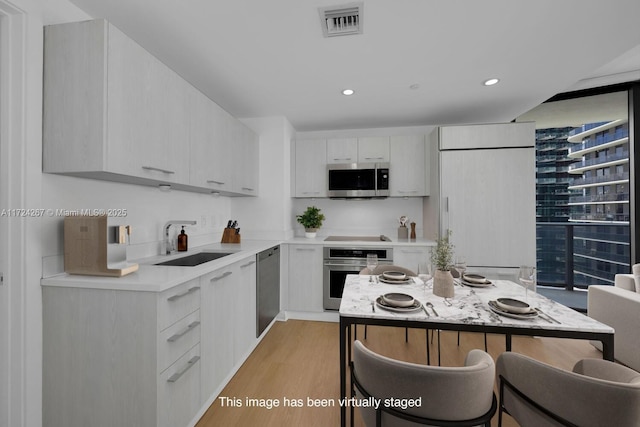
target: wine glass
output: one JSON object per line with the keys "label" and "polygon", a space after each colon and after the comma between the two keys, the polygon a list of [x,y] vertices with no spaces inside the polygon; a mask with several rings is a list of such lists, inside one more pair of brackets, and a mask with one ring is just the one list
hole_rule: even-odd
{"label": "wine glass", "polygon": [[378,265],[378,259],[377,254],[373,253],[368,253],[367,256],[367,267],[369,271],[370,275],[369,282],[373,282],[373,274],[375,269]]}
{"label": "wine glass", "polygon": [[426,290],[427,286],[427,282],[432,278],[432,264],[429,262],[420,262],[418,265],[418,276],[423,282]]}
{"label": "wine glass", "polygon": [[536,268],[531,266],[521,266],[519,270],[518,276],[518,280],[525,289],[525,301],[528,302],[528,290],[531,289],[534,293],[536,290]]}
{"label": "wine glass", "polygon": [[458,271],[460,280],[462,281],[463,277],[464,274],[467,268],[467,264],[465,256],[459,255],[457,256],[456,256],[454,268]]}

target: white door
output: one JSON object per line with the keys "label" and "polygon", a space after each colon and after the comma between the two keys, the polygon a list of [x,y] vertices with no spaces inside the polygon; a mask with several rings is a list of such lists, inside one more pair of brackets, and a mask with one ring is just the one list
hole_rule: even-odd
{"label": "white door", "polygon": [[[9,366],[11,343],[9,334],[10,314],[10,306],[8,302],[8,287],[4,280],[4,275],[7,265],[7,240],[8,220],[6,215],[0,215],[0,388],[0,426],[4,427],[9,425],[8,412],[8,402],[10,389],[9,384]],[[5,23],[7,18],[3,14],[2,4],[0,1],[0,210],[8,208],[7,204],[8,180],[6,176],[5,160],[3,156],[8,146],[7,113],[9,98],[6,94],[8,75],[7,39],[8,31]]]}

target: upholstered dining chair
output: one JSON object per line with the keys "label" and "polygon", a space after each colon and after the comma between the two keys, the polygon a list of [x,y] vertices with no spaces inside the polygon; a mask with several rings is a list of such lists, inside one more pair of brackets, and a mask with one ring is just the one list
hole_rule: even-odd
{"label": "upholstered dining chair", "polygon": [[509,413],[522,427],[571,426],[589,427],[594,426],[640,426],[640,373],[616,363],[600,359],[584,359],[576,363],[571,372],[551,366],[517,353],[505,352],[498,357],[496,364],[496,373],[499,383],[500,404],[498,426],[502,425],[503,412]]}
{"label": "upholstered dining chair", "polygon": [[[358,399],[381,398],[379,407],[359,407],[360,411],[366,427],[412,426],[416,425],[447,426],[490,426],[490,421],[497,409],[497,401],[493,391],[495,376],[495,365],[490,355],[480,349],[473,349],[467,354],[464,367],[447,367],[416,364],[392,359],[376,353],[365,347],[360,341],[356,340],[354,344],[353,360],[351,366],[352,395]],[[413,399],[414,407],[397,405],[398,400],[406,399],[405,403]],[[353,420],[353,409],[350,418]],[[395,402],[395,406],[387,404]]]}

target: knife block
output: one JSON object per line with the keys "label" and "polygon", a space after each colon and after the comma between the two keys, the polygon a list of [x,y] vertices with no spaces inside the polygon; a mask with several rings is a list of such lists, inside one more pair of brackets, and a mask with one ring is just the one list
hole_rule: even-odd
{"label": "knife block", "polygon": [[236,233],[236,229],[234,228],[225,228],[222,236],[221,243],[232,243],[237,244],[241,243],[241,235]]}

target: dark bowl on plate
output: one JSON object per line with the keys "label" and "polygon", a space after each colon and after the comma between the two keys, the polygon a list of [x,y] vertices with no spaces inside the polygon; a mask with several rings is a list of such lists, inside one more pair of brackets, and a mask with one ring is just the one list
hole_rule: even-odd
{"label": "dark bowl on plate", "polygon": [[512,313],[526,314],[531,312],[531,307],[525,302],[516,299],[508,298],[499,298],[495,301],[499,308]]}
{"label": "dark bowl on plate", "polygon": [[411,307],[414,303],[414,298],[409,295],[401,293],[388,293],[381,296],[383,301],[390,306],[397,307]]}
{"label": "dark bowl on plate", "polygon": [[486,277],[481,275],[475,274],[464,274],[462,278],[466,281],[470,283],[474,283],[483,284],[487,282],[487,281]]}
{"label": "dark bowl on plate", "polygon": [[388,280],[392,280],[401,281],[406,279],[406,274],[402,272],[389,270],[390,271],[384,271],[382,274],[383,278],[384,278]]}

